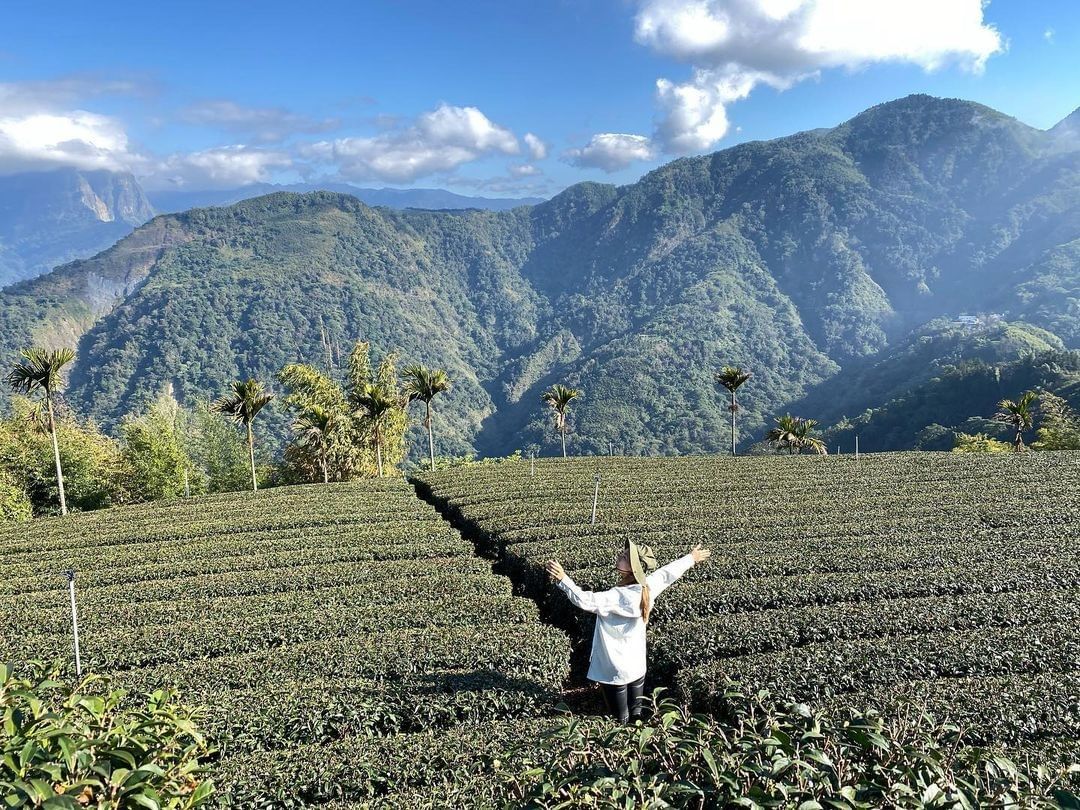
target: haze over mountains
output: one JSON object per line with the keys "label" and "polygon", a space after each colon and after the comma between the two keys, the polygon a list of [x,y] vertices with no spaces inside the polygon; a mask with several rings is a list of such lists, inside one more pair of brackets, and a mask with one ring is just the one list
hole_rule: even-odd
{"label": "haze over mountains", "polygon": [[[572,441],[577,450],[682,453],[723,449],[727,406],[711,380],[714,368],[741,363],[756,375],[742,391],[744,437],[758,433],[771,415],[798,405],[830,420],[872,409],[886,414],[942,370],[976,357],[990,369],[1033,354],[1046,358],[1048,383],[1080,393],[1080,366],[1066,349],[1080,349],[1080,146],[1071,134],[1076,115],[1045,132],[975,103],[913,96],[872,108],[840,126],[671,162],[623,188],[584,182],[541,204],[504,211],[426,211],[373,208],[340,193],[273,194],[232,205],[157,217],[102,254],[0,292],[0,350],[6,363],[27,342],[80,343],[69,397],[80,410],[111,425],[168,386],[183,400],[216,396],[236,377],[270,378],[283,364],[300,359],[333,368],[354,337],[448,370],[457,384],[438,415],[441,451],[496,453],[552,442],[539,392],[556,380],[583,388]],[[998,378],[949,404],[968,416],[994,410],[993,387],[1012,397],[1013,377]],[[893,424],[881,445],[912,446],[927,420]],[[285,431],[285,415],[269,416],[273,430]],[[953,323],[964,313],[981,316],[974,325]]]}
{"label": "haze over mountains", "polygon": [[308,192],[323,189],[354,195],[368,204],[399,208],[461,209],[466,208],[506,210],[519,205],[541,202],[542,198],[503,198],[461,195],[441,189],[362,188],[344,183],[278,185],[263,183],[228,189],[145,191],[133,174],[64,168],[0,176],[0,287],[44,274],[57,266],[76,259],[87,258],[107,248],[157,214],[180,212],[191,208],[231,204],[246,199],[280,191]]}

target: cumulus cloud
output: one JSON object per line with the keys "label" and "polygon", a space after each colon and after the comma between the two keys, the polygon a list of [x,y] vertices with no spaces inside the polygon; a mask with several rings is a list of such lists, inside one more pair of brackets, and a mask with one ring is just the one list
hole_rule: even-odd
{"label": "cumulus cloud", "polygon": [[513,177],[527,177],[536,176],[541,173],[537,167],[531,164],[519,164],[510,166],[509,171]]}
{"label": "cumulus cloud", "polygon": [[493,122],[476,107],[461,107],[442,104],[437,109],[423,114],[414,121],[371,137],[350,137],[316,143],[304,148],[303,154],[314,160],[332,163],[344,179],[365,181],[410,182],[420,177],[452,170],[461,165],[494,154],[519,154],[519,142],[511,131]]}
{"label": "cumulus cloud", "polygon": [[330,131],[340,126],[340,122],[334,118],[316,119],[294,113],[282,107],[250,107],[228,100],[210,100],[191,105],[182,112],[181,118],[190,123],[214,127],[224,130],[249,136],[257,142],[272,143],[281,141],[292,135],[304,133],[309,134]]}
{"label": "cumulus cloud", "polygon": [[989,58],[1003,49],[1001,34],[983,20],[983,0],[697,0],[641,0],[635,23],[635,39],[660,53],[693,65],[692,79],[679,84],[662,77],[656,84],[660,116],[654,139],[665,151],[681,153],[709,148],[728,131],[727,104],[746,97],[760,83],[783,89],[822,70],[839,67],[855,69],[882,62],[910,63],[930,71],[952,64],[973,71],[981,71]]}
{"label": "cumulus cloud", "polygon": [[125,170],[140,159],[130,151],[126,131],[119,122],[107,116],[78,110],[64,113],[42,112],[0,117],[0,171],[16,171],[71,166],[87,170]]}
{"label": "cumulus cloud", "polygon": [[274,170],[289,168],[294,160],[287,152],[264,149],[239,144],[212,148],[195,152],[174,154],[154,165],[146,180],[150,188],[165,186],[200,189],[213,188],[227,188],[271,181]]}
{"label": "cumulus cloud", "polygon": [[543,140],[531,132],[526,132],[523,139],[531,157],[534,160],[542,160],[546,158],[548,153],[548,146]]}
{"label": "cumulus cloud", "polygon": [[610,173],[624,168],[637,161],[649,160],[655,157],[654,147],[648,137],[634,134],[608,133],[600,133],[593,136],[584,147],[568,150],[564,155],[565,159],[573,165],[584,168],[598,168]]}

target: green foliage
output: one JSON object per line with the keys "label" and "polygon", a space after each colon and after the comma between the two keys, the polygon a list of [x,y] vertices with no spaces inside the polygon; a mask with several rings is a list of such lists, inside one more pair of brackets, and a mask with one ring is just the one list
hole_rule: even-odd
{"label": "green foliage", "polygon": [[[1080,519],[1080,469],[1076,453],[1004,454],[905,453],[803,457],[541,460],[531,476],[529,462],[461,468],[420,475],[421,491],[458,523],[543,610],[587,649],[593,623],[550,585],[543,563],[556,558],[583,588],[602,589],[613,585],[610,559],[627,537],[652,545],[663,564],[703,542],[714,555],[657,599],[650,622],[650,682],[671,687],[689,705],[724,716],[725,678],[736,674],[748,692],[768,687],[776,696],[842,707],[876,706],[889,717],[903,716],[905,698],[920,698],[940,718],[953,717],[953,699],[964,707],[963,724],[973,741],[1007,748],[1018,761],[1049,761],[1061,754],[1077,755],[1080,718],[1075,709],[1079,653],[1072,628],[1079,618],[1080,554],[1074,529]],[[597,524],[590,524],[592,478],[599,471],[601,484]]]}
{"label": "green foliage", "polygon": [[1014,449],[1009,443],[994,439],[983,433],[971,434],[956,432],[953,453],[991,453],[1010,452]]}
{"label": "green foliage", "polygon": [[795,417],[789,413],[775,419],[776,426],[768,431],[765,438],[778,450],[785,450],[790,454],[798,454],[805,450],[809,450],[822,455],[827,454],[827,448],[824,442],[815,432],[818,425],[817,420]]}
{"label": "green foliage", "polygon": [[130,472],[130,483],[127,489],[131,497],[140,500],[152,500],[175,497],[199,492],[202,481],[194,475],[194,465],[187,452],[189,428],[187,414],[171,395],[163,394],[141,415],[127,417],[121,425],[124,459]]}
{"label": "green foliage", "polygon": [[[91,422],[79,422],[63,407],[56,414],[57,439],[63,466],[68,507],[79,510],[92,510],[123,502],[129,498],[126,486],[129,478],[119,443],[102,433]],[[26,399],[13,400],[11,416],[0,421],[0,465],[29,497],[36,513],[55,512],[59,506],[55,465],[51,439],[41,419],[41,410]]]}
{"label": "green foliage", "polygon": [[645,724],[627,726],[571,719],[536,743],[523,743],[510,756],[512,760],[497,773],[502,779],[499,807],[690,808],[735,807],[887,807],[897,808],[1011,806],[1057,809],[1077,800],[1080,779],[1066,768],[1028,770],[998,753],[965,746],[962,731],[954,725],[923,715],[891,720],[874,713],[840,712],[834,717],[800,704],[773,705],[766,692],[749,696],[730,683],[726,688],[724,718],[692,713],[665,698],[654,704]]}
{"label": "green foliage", "polygon": [[1039,398],[1039,408],[1040,426],[1037,432],[1037,439],[1032,446],[1035,450],[1080,450],[1080,414],[1070,407],[1066,400],[1048,391],[1043,391]]}
{"label": "green foliage", "polygon": [[[204,402],[197,404],[187,419],[188,430],[185,439],[185,451],[191,459],[195,469],[195,476],[199,481],[192,480],[193,492],[229,492],[248,488],[250,484],[248,449],[244,441],[227,419]],[[266,462],[260,465],[259,480],[265,481],[269,472]]]}
{"label": "green foliage", "polygon": [[0,467],[0,523],[15,521],[26,521],[32,516],[32,505],[28,496],[11,474]]}
{"label": "green foliage", "polygon": [[[374,799],[388,792],[443,780],[443,759],[458,758],[460,773],[480,751],[501,747],[552,710],[569,669],[570,647],[562,631],[542,625],[534,602],[514,596],[509,580],[493,575],[489,565],[400,479],[368,480],[199,496],[40,521],[30,535],[21,527],[0,528],[0,660],[29,659],[70,647],[70,621],[61,569],[70,565],[79,571],[79,608],[84,666],[111,675],[115,684],[139,694],[168,683],[205,711],[199,726],[218,753],[211,765],[224,797],[242,807],[297,806],[312,795]],[[429,741],[438,735],[455,741],[440,748]]]}
{"label": "green foliage", "polygon": [[215,790],[199,761],[210,754],[205,739],[196,727],[197,713],[177,703],[168,691],[157,691],[137,700],[128,699],[123,691],[106,691],[107,684],[92,676],[71,688],[62,669],[33,662],[16,669],[0,664],[0,712],[4,713],[0,736],[0,789],[5,794],[5,807],[128,810],[148,807],[177,810],[207,806]]}

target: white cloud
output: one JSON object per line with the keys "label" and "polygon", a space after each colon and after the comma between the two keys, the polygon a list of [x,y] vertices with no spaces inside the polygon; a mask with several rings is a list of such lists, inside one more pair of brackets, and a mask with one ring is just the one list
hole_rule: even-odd
{"label": "white cloud", "polygon": [[214,188],[227,188],[271,181],[274,170],[292,167],[293,158],[285,152],[257,148],[239,144],[212,148],[191,153],[180,153],[170,156],[153,167],[146,179],[147,186],[153,188],[165,185],[197,189]]}
{"label": "white cloud", "polygon": [[262,108],[245,106],[229,100],[211,100],[191,105],[180,114],[183,119],[191,123],[210,126],[251,136],[258,142],[271,143],[283,140],[291,135],[302,133],[319,133],[337,128],[341,123],[335,119],[314,119],[291,112],[285,108],[275,107]]}
{"label": "white cloud", "polygon": [[510,166],[509,171],[512,176],[517,177],[525,177],[536,176],[540,174],[540,170],[534,165],[526,163],[527,164],[519,164]]}
{"label": "white cloud", "polygon": [[392,182],[408,182],[433,173],[449,171],[461,165],[491,154],[519,154],[520,148],[517,139],[511,131],[494,123],[475,107],[460,107],[443,104],[436,109],[420,116],[412,123],[372,137],[351,137],[316,143],[304,148],[303,153],[309,158],[334,164],[342,177],[351,180],[378,180]]}
{"label": "white cloud", "polygon": [[1053,44],[1056,31],[1052,28],[1046,28],[1043,34],[1044,38],[1047,42]]}
{"label": "white cloud", "polygon": [[700,151],[713,145],[728,131],[726,105],[745,97],[760,83],[783,89],[823,69],[840,67],[855,69],[879,62],[912,63],[930,72],[950,64],[981,72],[987,59],[1004,48],[999,32],[983,20],[983,0],[718,0],[642,0],[635,21],[635,40],[665,55],[693,65],[693,78],[683,84],[660,78],[656,86],[661,114],[655,138],[660,146],[670,152]]}
{"label": "white cloud", "polygon": [[130,151],[126,133],[122,125],[113,118],[89,112],[76,110],[62,113],[42,112],[0,117],[0,171],[17,171],[70,166],[88,170],[125,170],[140,159]]}
{"label": "white cloud", "polygon": [[548,146],[541,138],[530,132],[526,132],[523,138],[530,155],[533,160],[542,160],[546,158],[548,153]]}
{"label": "white cloud", "polygon": [[588,144],[582,148],[568,150],[564,156],[572,165],[584,168],[598,168],[610,173],[626,167],[636,161],[649,160],[656,156],[650,138],[641,135],[613,133],[600,133],[592,136]]}

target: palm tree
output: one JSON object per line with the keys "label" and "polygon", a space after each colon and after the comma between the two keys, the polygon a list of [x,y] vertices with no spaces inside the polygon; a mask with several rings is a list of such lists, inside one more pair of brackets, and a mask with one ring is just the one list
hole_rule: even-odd
{"label": "palm tree", "polygon": [[766,439],[778,449],[787,449],[789,453],[794,454],[799,445],[800,439],[799,435],[800,425],[800,419],[789,414],[785,415],[775,419],[776,427],[770,429],[766,435]]}
{"label": "palm tree", "polygon": [[427,429],[429,444],[430,470],[435,471],[435,461],[432,422],[432,401],[437,395],[446,391],[451,387],[451,382],[445,371],[440,369],[428,369],[420,365],[413,365],[403,370],[404,384],[404,391],[406,402],[423,401],[426,407],[425,425]]}
{"label": "palm tree", "polygon": [[563,458],[567,458],[566,441],[566,435],[568,408],[572,400],[580,396],[580,391],[560,384],[556,384],[542,395],[542,401],[554,409],[555,417],[555,426],[561,437]]}
{"label": "palm tree", "polygon": [[827,448],[823,440],[812,432],[818,426],[819,422],[813,419],[797,419],[798,427],[796,432],[798,439],[798,452],[804,450],[811,450],[820,455],[827,455]]}
{"label": "palm tree", "polygon": [[328,459],[332,437],[337,421],[333,413],[318,405],[313,405],[299,415],[294,425],[294,429],[298,434],[298,443],[302,446],[306,446],[312,448],[316,455],[323,477],[324,483],[329,483]]}
{"label": "palm tree", "polygon": [[1034,420],[1034,405],[1039,396],[1035,391],[1030,390],[1022,394],[1018,400],[1003,399],[998,403],[999,411],[994,415],[993,420],[1008,424],[1016,431],[1013,443],[1014,451],[1021,452],[1026,449],[1023,440],[1023,432],[1031,428]]}
{"label": "palm tree", "polygon": [[51,435],[57,479],[59,498],[62,514],[67,515],[66,497],[55,422],[54,395],[63,382],[62,369],[75,358],[75,352],[69,348],[50,350],[34,347],[22,351],[22,360],[14,366],[7,378],[8,384],[16,391],[22,391],[29,395],[39,389],[43,391],[47,415],[47,424]]}
{"label": "palm tree", "polygon": [[740,367],[724,366],[722,370],[714,375],[715,382],[730,392],[731,402],[729,409],[731,416],[731,455],[736,456],[736,414],[739,409],[736,399],[736,391],[751,378],[751,374]]}
{"label": "palm tree", "polygon": [[824,441],[812,432],[819,424],[817,420],[795,417],[789,414],[775,419],[776,426],[769,431],[766,436],[767,440],[779,449],[787,449],[790,454],[798,454],[804,450],[812,450],[817,453],[823,455],[828,452]]}
{"label": "palm tree", "polygon": [[212,404],[211,409],[229,415],[236,423],[246,427],[247,432],[253,491],[257,491],[257,481],[254,451],[254,440],[252,422],[259,412],[273,399],[274,395],[266,391],[262,383],[255,379],[233,382],[233,393],[219,399]]}
{"label": "palm tree", "polygon": [[378,474],[380,478],[384,476],[382,450],[383,432],[394,412],[402,405],[397,397],[383,386],[376,384],[368,384],[362,393],[354,396],[354,403],[364,425],[372,431],[376,451]]}

